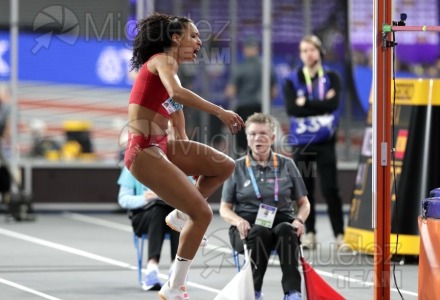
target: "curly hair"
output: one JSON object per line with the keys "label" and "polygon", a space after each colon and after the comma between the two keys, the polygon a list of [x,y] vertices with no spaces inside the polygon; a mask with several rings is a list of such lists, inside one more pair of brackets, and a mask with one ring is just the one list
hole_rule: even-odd
{"label": "curly hair", "polygon": [[138,22],[135,29],[137,31],[136,36],[133,42],[133,55],[131,59],[131,68],[138,71],[147,60],[155,54],[164,52],[168,48],[172,47],[172,38],[173,34],[182,35],[189,22],[194,23],[191,19],[184,17],[180,17],[157,13],[154,14]]}

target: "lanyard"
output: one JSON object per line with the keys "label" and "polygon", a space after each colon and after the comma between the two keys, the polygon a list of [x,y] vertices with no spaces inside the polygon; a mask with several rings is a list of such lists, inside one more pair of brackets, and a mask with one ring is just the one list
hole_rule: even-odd
{"label": "lanyard", "polygon": [[[318,80],[319,96],[319,100],[323,100],[324,98],[324,83],[325,81],[324,76],[324,72],[322,66],[321,66],[318,71]],[[310,100],[313,100],[313,91],[312,82],[309,71],[306,67],[303,67],[303,72]]]}
{"label": "lanyard", "polygon": [[[254,190],[258,200],[262,198],[255,178],[254,173],[251,166],[250,157],[248,154],[246,157],[246,165],[251,181]],[[273,160],[274,172],[275,177],[274,186],[274,200],[277,204],[278,200],[279,187],[278,184],[278,160],[274,152],[272,156]]]}

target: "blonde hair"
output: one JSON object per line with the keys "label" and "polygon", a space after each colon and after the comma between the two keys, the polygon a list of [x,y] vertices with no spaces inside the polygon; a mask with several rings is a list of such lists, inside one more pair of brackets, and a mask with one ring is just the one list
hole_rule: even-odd
{"label": "blonde hair", "polygon": [[274,133],[275,133],[275,123],[273,119],[270,115],[262,113],[255,113],[253,114],[247,118],[246,123],[245,121],[246,129],[252,123],[267,124],[269,125],[269,129]]}
{"label": "blonde hair", "polygon": [[306,42],[314,45],[319,51],[322,57],[325,53],[325,51],[322,44],[321,40],[315,35],[306,35],[301,39],[300,44],[303,42]]}

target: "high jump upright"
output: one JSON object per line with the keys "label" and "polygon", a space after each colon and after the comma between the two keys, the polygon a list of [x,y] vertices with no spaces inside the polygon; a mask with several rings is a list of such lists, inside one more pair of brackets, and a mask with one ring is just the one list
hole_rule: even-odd
{"label": "high jump upright", "polygon": [[374,230],[375,249],[374,260],[374,299],[378,300],[382,299],[386,300],[390,299],[390,245],[391,223],[391,174],[390,170],[391,146],[391,79],[392,75],[391,62],[391,49],[383,45],[387,37],[382,31],[383,24],[391,24],[392,20],[392,0],[374,0],[373,15],[374,28],[373,33],[373,111],[373,155],[372,210],[372,226]]}
{"label": "high jump upright", "polygon": [[391,128],[391,117],[392,113],[391,100],[391,84],[392,72],[391,63],[392,53],[391,48],[397,45],[389,37],[390,32],[406,31],[440,32],[440,26],[435,25],[431,26],[422,25],[416,26],[405,26],[405,22],[392,22],[392,0],[374,0],[373,60],[373,157],[372,226],[374,230],[375,247],[374,262],[374,299],[390,300],[390,268],[391,256],[390,252],[391,216],[391,155],[392,151]]}

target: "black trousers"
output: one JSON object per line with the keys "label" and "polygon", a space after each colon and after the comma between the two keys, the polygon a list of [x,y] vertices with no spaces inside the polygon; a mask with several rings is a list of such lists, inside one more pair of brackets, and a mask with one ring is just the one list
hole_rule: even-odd
{"label": "black trousers", "polygon": [[155,258],[159,262],[162,247],[166,232],[170,234],[171,261],[175,259],[179,242],[179,233],[167,226],[165,222],[165,218],[174,208],[168,205],[156,204],[145,210],[136,211],[131,218],[134,231],[136,235],[140,236],[145,233],[148,234],[148,260]]}
{"label": "black trousers", "polygon": [[[280,216],[275,219],[274,225],[271,229],[258,225],[253,224],[256,216],[254,217],[243,217],[251,223],[251,229],[246,240],[248,248],[251,252],[251,258],[257,268],[252,263],[253,271],[254,290],[261,291],[263,283],[263,279],[266,271],[271,252],[274,248],[277,252],[280,260],[280,265],[282,272],[282,287],[285,294],[292,290],[301,291],[301,276],[298,267],[299,253],[298,240],[296,233],[291,225],[293,218]],[[243,253],[244,249],[243,244],[236,226],[231,226],[229,230],[230,239],[232,247],[239,253]]]}
{"label": "black trousers", "polygon": [[330,141],[317,144],[302,146],[296,146],[293,150],[293,157],[298,168],[302,176],[307,189],[311,208],[310,213],[305,223],[307,232],[311,232],[316,233],[315,224],[316,220],[314,188],[315,189],[316,170],[320,177],[320,186],[322,194],[325,199],[334,235],[344,234],[344,224],[342,206],[342,201],[339,192],[337,177],[337,165],[335,145],[336,139],[334,136]]}

